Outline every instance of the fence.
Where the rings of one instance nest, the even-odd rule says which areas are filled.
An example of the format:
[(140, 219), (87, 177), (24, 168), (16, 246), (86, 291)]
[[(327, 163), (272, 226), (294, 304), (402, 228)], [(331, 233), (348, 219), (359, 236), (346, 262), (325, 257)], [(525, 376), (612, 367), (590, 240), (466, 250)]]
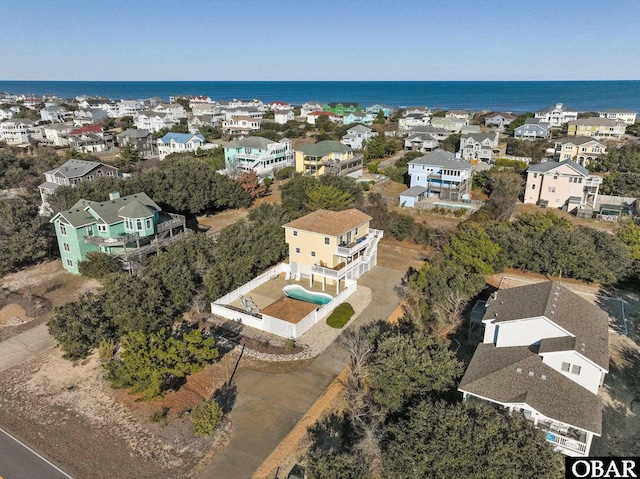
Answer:
[(297, 339), (319, 321), (327, 316), (340, 304), (355, 292), (357, 288), (357, 281), (345, 279), (345, 289), (335, 297), (330, 303), (318, 307), (298, 322), (294, 324), (275, 317), (263, 314), (252, 314), (227, 306), (232, 302), (281, 273), (289, 271), (289, 264), (281, 263), (233, 291), (211, 303), (211, 311), (214, 315), (283, 337)]
[(254, 289), (272, 279), (282, 273), (290, 271), (290, 266), (285, 263), (280, 263), (280, 264), (256, 277), (235, 290), (216, 300), (211, 304), (223, 305), (227, 305), (245, 295)]

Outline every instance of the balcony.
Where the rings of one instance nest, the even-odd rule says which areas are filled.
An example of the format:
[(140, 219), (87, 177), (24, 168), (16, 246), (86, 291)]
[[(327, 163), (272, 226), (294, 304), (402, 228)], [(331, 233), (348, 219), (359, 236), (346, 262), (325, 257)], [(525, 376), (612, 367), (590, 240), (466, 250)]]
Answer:
[(365, 248), (372, 240), (374, 236), (382, 235), (383, 231), (374, 229), (369, 229), (369, 233), (361, 238), (357, 241), (345, 246), (338, 246), (335, 254), (342, 257), (349, 257), (354, 255)]
[(122, 235), (114, 237), (105, 237), (90, 235), (85, 235), (83, 240), (87, 243), (100, 247), (109, 247), (124, 246), (128, 244), (134, 243), (141, 238), (138, 233), (132, 233), (134, 234)]
[(171, 213), (161, 213), (161, 220), (167, 217), (171, 219), (159, 222), (156, 226), (156, 233), (159, 234), (166, 232), (170, 232), (173, 228), (180, 227), (184, 229), (186, 222), (185, 216)]
[(342, 262), (332, 268), (320, 265), (315, 264), (311, 266), (311, 272), (323, 276), (336, 279), (340, 279), (344, 277), (348, 272), (356, 266), (360, 264), (361, 260), (359, 258), (349, 263)]
[(557, 446), (557, 447), (567, 451), (567, 455), (576, 456), (587, 456), (587, 444), (583, 442), (564, 436), (554, 431), (545, 431), (545, 437), (547, 441)]

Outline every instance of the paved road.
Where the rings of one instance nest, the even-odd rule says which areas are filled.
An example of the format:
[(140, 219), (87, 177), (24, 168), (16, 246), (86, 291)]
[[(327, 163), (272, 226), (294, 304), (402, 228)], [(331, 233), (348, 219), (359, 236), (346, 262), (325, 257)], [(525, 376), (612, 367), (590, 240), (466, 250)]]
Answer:
[[(199, 475), (197, 479), (241, 479), (250, 477), (298, 422), (348, 362), (348, 353), (334, 342), (307, 367), (290, 373), (272, 374), (248, 370), (241, 372), (236, 381), (238, 394), (234, 408), (230, 414), (234, 429), (229, 443)], [(405, 272), (378, 266), (358, 280), (359, 284), (370, 288), (373, 293), (372, 302), (349, 327), (357, 327), (373, 320), (387, 318), (401, 302), (394, 289), (399, 283)]]
[(4, 341), (0, 342), (0, 371), (3, 371), (19, 364), (23, 363), (33, 355), (55, 346), (55, 340), (48, 334), (48, 328), (46, 324), (42, 324), (10, 338)]
[(7, 479), (72, 479), (72, 477), (6, 432), (0, 428), (0, 478)]

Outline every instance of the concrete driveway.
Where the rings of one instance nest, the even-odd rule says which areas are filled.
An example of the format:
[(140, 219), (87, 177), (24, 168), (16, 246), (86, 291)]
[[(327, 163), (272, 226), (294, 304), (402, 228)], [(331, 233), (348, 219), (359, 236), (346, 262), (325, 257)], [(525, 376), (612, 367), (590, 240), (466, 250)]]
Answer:
[(47, 324), (42, 324), (21, 333), (17, 335), (0, 342), (0, 372), (24, 362), (33, 355), (53, 347), (56, 343), (52, 336), (49, 335)]
[[(234, 408), (230, 414), (233, 425), (233, 434), (228, 444), (199, 475), (198, 479), (236, 479), (250, 478), (253, 474), (290, 431), (348, 363), (348, 354), (335, 341), (307, 367), (290, 373), (276, 374), (245, 370), (236, 379), (238, 394)], [(358, 283), (371, 289), (373, 294), (371, 303), (349, 327), (354, 328), (378, 319), (386, 319), (396, 308), (400, 301), (395, 289), (404, 275), (404, 271), (378, 266), (360, 278)]]

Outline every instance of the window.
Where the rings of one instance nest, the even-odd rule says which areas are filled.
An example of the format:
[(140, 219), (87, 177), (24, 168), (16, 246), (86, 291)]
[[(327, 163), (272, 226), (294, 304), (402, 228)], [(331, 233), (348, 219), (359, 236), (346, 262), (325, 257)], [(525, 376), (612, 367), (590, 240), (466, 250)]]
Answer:
[(299, 254), (300, 252), (300, 248), (295, 248), (295, 252)]
[(293, 236), (298, 236), (298, 233), (295, 229), (293, 232)]
[(311, 256), (314, 257), (316, 256), (316, 252), (315, 251), (311, 251)]
[(107, 225), (105, 224), (98, 224), (97, 226), (98, 232), (102, 232), (103, 233), (107, 232)]
[(129, 230), (133, 230), (133, 223), (132, 219), (126, 218), (125, 219), (125, 229)]
[(143, 229), (142, 226), (142, 219), (137, 219), (136, 222), (136, 228), (139, 232), (140, 231)]
[(90, 226), (86, 228), (86, 235), (89, 236), (93, 236), (93, 230), (92, 226)]
[(73, 261), (70, 259), (66, 259), (66, 262), (67, 266), (72, 267), (73, 267)]
[(535, 190), (536, 189), (536, 185), (534, 184), (532, 184), (531, 187), (532, 190)]
[(151, 229), (152, 227), (152, 223), (151, 218), (147, 218), (146, 221), (146, 229)]
[(556, 189), (555, 187), (548, 187), (548, 192), (553, 193), (555, 193)]
[(63, 243), (63, 250), (66, 252), (70, 252), (70, 246), (67, 242)]
[(575, 365), (573, 365), (571, 371), (572, 374), (576, 375), (580, 375), (581, 370), (581, 366)]
[(562, 362), (561, 369), (561, 371), (565, 372), (569, 372), (570, 370), (570, 364), (566, 362)]
[(534, 173), (533, 176), (534, 179), (538, 177), (538, 173)]
[(59, 226), (61, 235), (67, 236), (66, 226), (64, 224), (60, 223), (59, 222)]
[(329, 245), (330, 243), (330, 238), (326, 237), (324, 239), (324, 243), (325, 245)]

